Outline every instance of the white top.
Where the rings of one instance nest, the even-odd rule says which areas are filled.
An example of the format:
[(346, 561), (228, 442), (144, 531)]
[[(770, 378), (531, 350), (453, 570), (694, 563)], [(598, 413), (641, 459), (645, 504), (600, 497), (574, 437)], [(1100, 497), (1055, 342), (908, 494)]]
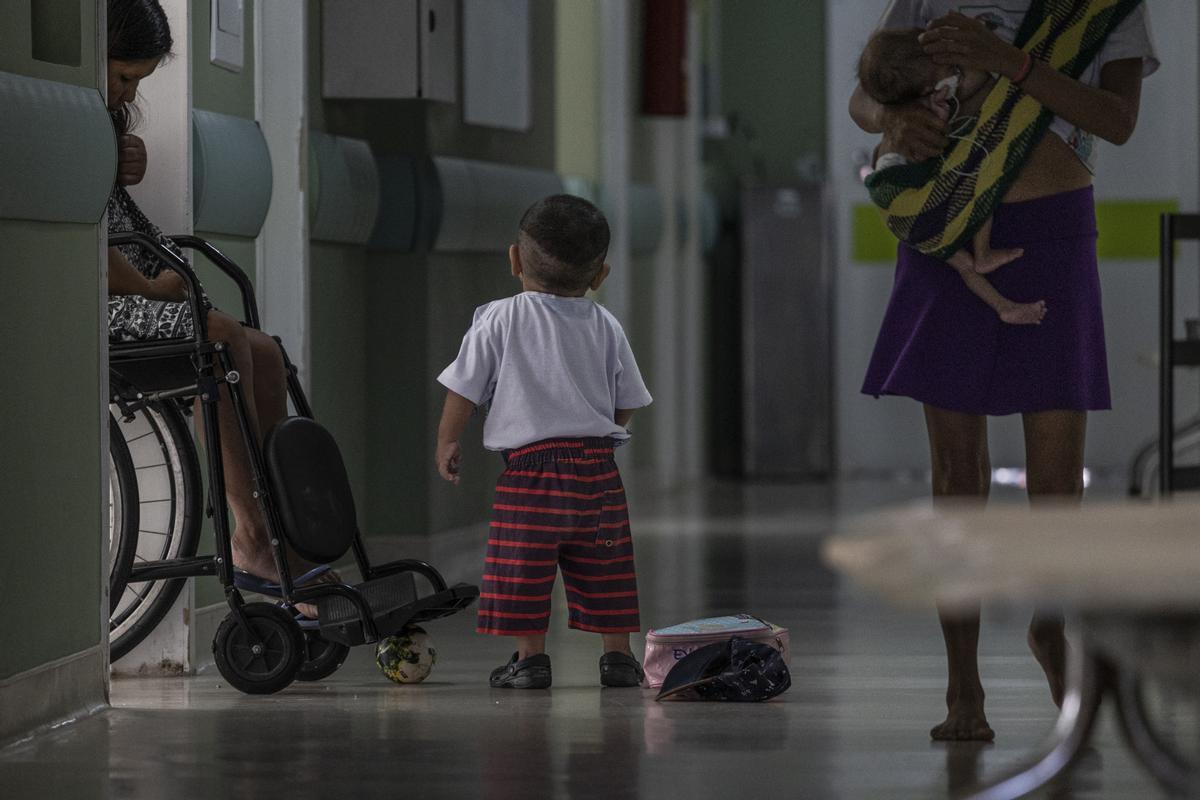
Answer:
[[(981, 19), (1005, 41), (1013, 42), (1032, 0), (1004, 0), (1001, 4), (966, 0), (892, 0), (879, 23), (879, 29), (925, 28), (931, 21), (953, 11)], [(1143, 59), (1143, 77), (1153, 74), (1160, 67), (1149, 26), (1147, 1), (1139, 5), (1111, 32), (1096, 57), (1080, 76), (1079, 81), (1092, 86), (1099, 86), (1101, 68), (1109, 61), (1134, 58)], [(1057, 116), (1050, 129), (1068, 144), (1087, 168), (1094, 173), (1094, 135), (1079, 128)]]
[(478, 307), (456, 360), (439, 375), (438, 382), (477, 405), (491, 404), (484, 429), (484, 446), (491, 450), (507, 450), (554, 437), (610, 437), (621, 442), (629, 438), (629, 432), (614, 422), (615, 410), (641, 408), (652, 402), (620, 322), (602, 306), (586, 297), (567, 297), (535, 292), (526, 292)]

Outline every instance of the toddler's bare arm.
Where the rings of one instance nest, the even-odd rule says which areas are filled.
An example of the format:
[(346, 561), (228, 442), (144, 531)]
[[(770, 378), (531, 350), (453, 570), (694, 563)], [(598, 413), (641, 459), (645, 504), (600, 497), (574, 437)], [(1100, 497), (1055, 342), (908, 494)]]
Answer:
[(461, 451), (458, 440), (475, 410), (475, 405), (468, 399), (452, 391), (448, 390), (438, 431), (438, 438), (435, 461), (439, 474), (446, 480), (457, 484), (462, 460)]
[(634, 413), (634, 409), (616, 409), (615, 416), (615, 420), (616, 424), (622, 427), (627, 427)]

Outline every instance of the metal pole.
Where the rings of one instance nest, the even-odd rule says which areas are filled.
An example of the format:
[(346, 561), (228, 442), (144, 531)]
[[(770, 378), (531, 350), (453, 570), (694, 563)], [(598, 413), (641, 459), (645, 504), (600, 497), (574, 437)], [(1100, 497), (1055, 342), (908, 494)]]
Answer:
[(1173, 350), (1174, 330), (1174, 222), (1172, 214), (1163, 214), (1160, 223), (1160, 364), (1159, 475), (1160, 494), (1164, 497), (1171, 495), (1173, 487), (1173, 460), (1174, 416), (1173, 390), (1174, 376)]

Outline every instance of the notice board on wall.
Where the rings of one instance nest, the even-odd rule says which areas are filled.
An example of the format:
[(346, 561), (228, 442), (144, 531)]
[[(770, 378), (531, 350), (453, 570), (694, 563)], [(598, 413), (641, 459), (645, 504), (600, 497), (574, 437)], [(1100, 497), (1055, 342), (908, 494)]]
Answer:
[(529, 0), (462, 0), (464, 123), (521, 131), (532, 128), (532, 86), (530, 40), (531, 21)]

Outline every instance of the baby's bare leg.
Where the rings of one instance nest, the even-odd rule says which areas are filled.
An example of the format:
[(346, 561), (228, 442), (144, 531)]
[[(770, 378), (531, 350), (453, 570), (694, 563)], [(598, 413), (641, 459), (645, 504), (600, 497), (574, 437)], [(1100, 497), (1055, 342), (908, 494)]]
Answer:
[(992, 218), (990, 216), (973, 238), (974, 252), (974, 271), (979, 274), (987, 274), (1012, 261), (1023, 255), (1023, 249), (1017, 248), (992, 250), (991, 245)]
[(947, 259), (947, 263), (961, 273), (970, 272), (974, 272), (975, 266), (975, 262), (971, 255), (964, 249), (960, 249)]
[(1003, 322), (1010, 324), (1039, 324), (1046, 313), (1045, 301), (1039, 301), (1032, 303), (1016, 303), (1004, 297), (987, 279), (970, 269), (959, 269), (960, 274), (971, 291), (996, 311)]

